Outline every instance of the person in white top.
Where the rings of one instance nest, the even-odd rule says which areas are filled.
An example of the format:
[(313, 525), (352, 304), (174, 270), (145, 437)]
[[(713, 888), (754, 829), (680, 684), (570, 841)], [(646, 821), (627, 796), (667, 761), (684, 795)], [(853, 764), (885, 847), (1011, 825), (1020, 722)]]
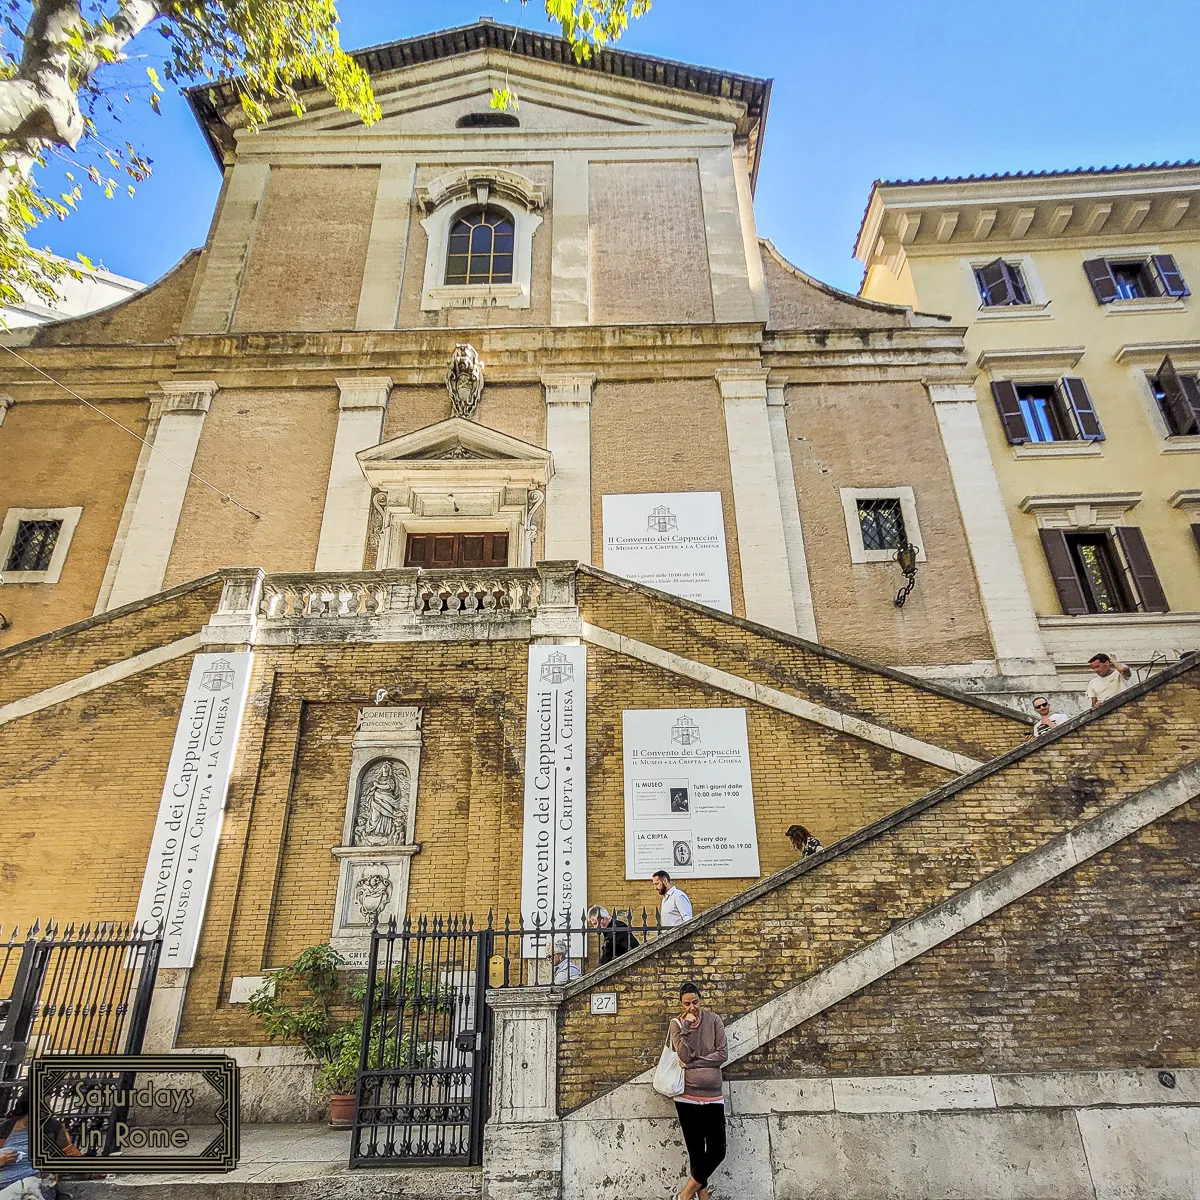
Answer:
[(553, 984), (559, 986), (565, 985), (580, 977), (582, 973), (581, 968), (568, 957), (569, 951), (569, 939), (565, 937), (555, 937), (551, 947), (551, 956), (553, 971)]
[(1034, 697), (1033, 706), (1038, 718), (1034, 721), (1031, 737), (1035, 738), (1069, 719), (1067, 714), (1050, 712), (1050, 702), (1045, 696)]
[(1126, 688), (1131, 677), (1131, 669), (1127, 665), (1113, 661), (1108, 654), (1098, 653), (1089, 660), (1089, 665), (1096, 675), (1088, 684), (1087, 691), (1092, 709), (1115, 696)]
[(665, 871), (660, 870), (654, 873), (652, 880), (653, 886), (662, 899), (660, 907), (661, 926), (674, 926), (679, 925), (691, 919), (693, 915), (692, 905), (686, 894), (673, 884), (670, 875)]

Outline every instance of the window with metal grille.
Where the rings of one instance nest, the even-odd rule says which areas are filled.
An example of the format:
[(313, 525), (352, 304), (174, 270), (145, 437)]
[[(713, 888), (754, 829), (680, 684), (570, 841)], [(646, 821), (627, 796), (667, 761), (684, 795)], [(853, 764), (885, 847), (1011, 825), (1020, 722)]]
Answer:
[(907, 543), (908, 539), (901, 510), (901, 504), (899, 498), (884, 498), (872, 499), (860, 498), (857, 502), (858, 516), (862, 532), (864, 550), (891, 550), (898, 549)]
[(507, 214), (497, 209), (477, 208), (461, 215), (452, 226), (449, 236), (445, 280), (446, 285), (470, 285), (512, 283), (513, 273), (514, 224)]
[(59, 520), (22, 520), (18, 524), (15, 536), (4, 566), (4, 571), (30, 571), (43, 572), (49, 570), (50, 562), (63, 522)]

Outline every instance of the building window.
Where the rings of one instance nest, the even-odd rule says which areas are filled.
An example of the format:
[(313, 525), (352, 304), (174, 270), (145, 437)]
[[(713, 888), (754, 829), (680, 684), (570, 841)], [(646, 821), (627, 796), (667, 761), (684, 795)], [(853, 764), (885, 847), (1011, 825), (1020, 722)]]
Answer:
[(1178, 373), (1168, 355), (1163, 361), (1156, 375), (1150, 377), (1151, 388), (1167, 426), (1168, 436), (1190, 436), (1200, 434), (1200, 375)]
[(508, 214), (494, 207), (481, 207), (468, 211), (456, 220), (449, 233), (444, 281), (446, 285), (479, 285), (512, 283), (513, 274), (514, 226)]
[(857, 506), (864, 550), (897, 550), (908, 542), (899, 498), (859, 498)]
[(421, 299), (423, 312), (449, 308), (529, 308), (531, 304), (533, 245), (547, 199), (545, 186), (505, 166), (458, 167), (415, 188), (416, 204), (426, 215), (419, 221), (427, 240)]
[(1190, 292), (1173, 255), (1158, 254), (1143, 257), (1088, 260), (1082, 265), (1098, 302), (1104, 304), (1120, 301), (1152, 299), (1176, 299), (1188, 296)]
[(974, 274), (984, 308), (1030, 304), (1030, 298), (1020, 266), (999, 258), (974, 270)]
[(5, 572), (29, 571), (44, 572), (48, 570), (55, 545), (62, 527), (62, 520), (22, 520), (17, 523), (16, 532), (3, 568)]
[(58, 583), (72, 537), (82, 511), (79, 507), (54, 509), (9, 509), (0, 527), (0, 585)]
[(1064, 613), (1072, 615), (1136, 612), (1167, 612), (1168, 605), (1141, 530), (1130, 526), (1118, 526), (1105, 530), (1070, 530), (1042, 528), (1039, 532)]
[(1103, 441), (1104, 434), (1084, 380), (1074, 377), (1064, 377), (1056, 382), (1038, 383), (1015, 383), (1011, 381), (994, 381), (991, 386), (996, 404), (1009, 444), (1046, 443), (1069, 441)]
[(905, 485), (883, 488), (840, 488), (851, 559), (852, 563), (894, 562), (896, 549), (911, 541), (918, 549), (918, 562), (927, 561), (919, 527), (913, 489)]

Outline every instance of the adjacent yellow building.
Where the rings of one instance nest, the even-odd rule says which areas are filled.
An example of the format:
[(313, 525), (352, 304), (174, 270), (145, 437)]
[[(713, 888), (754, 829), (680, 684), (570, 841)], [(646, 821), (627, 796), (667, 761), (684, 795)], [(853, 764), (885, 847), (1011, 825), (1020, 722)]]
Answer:
[[(866, 269), (861, 295), (948, 316), (964, 330), (972, 376), (969, 388), (945, 388), (934, 398), (981, 586), (1036, 674), (1039, 657), (1052, 660), (1063, 685), (1086, 679), (1088, 657), (1100, 650), (1145, 668), (1200, 648), (1200, 295), (1200, 194), (1200, 163), (1169, 165), (922, 181), (875, 183), (855, 250)], [(995, 520), (994, 490), (998, 487), (1008, 526)], [(1023, 575), (1024, 589), (1014, 589), (1013, 570)]]

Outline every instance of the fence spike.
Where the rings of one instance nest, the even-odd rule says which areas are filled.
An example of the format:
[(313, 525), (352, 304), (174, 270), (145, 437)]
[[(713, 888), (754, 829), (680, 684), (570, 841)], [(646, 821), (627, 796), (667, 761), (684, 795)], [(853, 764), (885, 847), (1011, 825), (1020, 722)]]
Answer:
[(489, 907), (487, 921), (487, 931), (493, 931), (494, 911), (492, 907)]

